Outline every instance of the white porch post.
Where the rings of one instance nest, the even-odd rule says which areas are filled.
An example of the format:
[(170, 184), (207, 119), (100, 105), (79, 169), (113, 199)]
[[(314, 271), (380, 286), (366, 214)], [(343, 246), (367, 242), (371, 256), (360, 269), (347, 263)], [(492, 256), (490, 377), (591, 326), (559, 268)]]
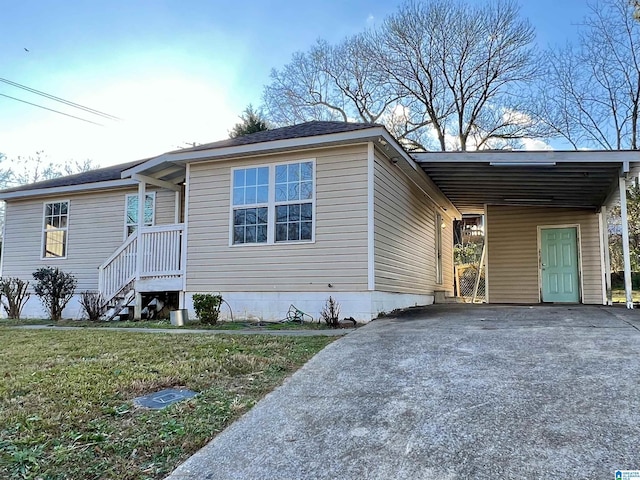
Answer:
[(180, 223), (181, 200), (181, 195), (179, 191), (175, 191), (174, 212), (174, 223), (176, 224)]
[[(136, 264), (136, 283), (140, 280), (142, 268), (143, 254), (142, 229), (144, 225), (144, 216), (146, 196), (146, 183), (143, 181), (139, 181), (138, 186), (138, 212), (137, 233), (138, 237), (137, 241)], [(134, 320), (141, 320), (142, 310), (142, 296), (136, 289), (134, 308)]]
[(604, 298), (606, 305), (612, 305), (611, 269), (610, 262), (609, 240), (608, 223), (608, 210), (606, 206), (602, 206), (600, 214), (601, 236), (603, 267), (602, 265), (604, 276), (604, 286), (605, 290), (604, 294)]
[(627, 214), (626, 182), (624, 177), (619, 177), (619, 188), (621, 212), (622, 236), (623, 257), (624, 263), (624, 271), (625, 289), (626, 305), (628, 309), (633, 309), (632, 289), (631, 268), (630, 256), (629, 239), (628, 219)]

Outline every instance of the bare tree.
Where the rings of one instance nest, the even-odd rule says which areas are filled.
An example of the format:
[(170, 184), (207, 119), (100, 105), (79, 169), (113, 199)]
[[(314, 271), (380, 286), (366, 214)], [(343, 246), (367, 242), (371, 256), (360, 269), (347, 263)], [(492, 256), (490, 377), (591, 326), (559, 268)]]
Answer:
[(0, 153), (0, 188), (6, 188), (11, 178), (12, 174), (11, 167), (7, 165), (7, 159), (5, 154)]
[(407, 106), (408, 129), (429, 129), (435, 140), (435, 147), (441, 150), (497, 147), (530, 136), (538, 136), (540, 132), (528, 113), (528, 106), (521, 91), (535, 78), (533, 41), (535, 37), (533, 29), (529, 22), (520, 18), (520, 13), (516, 4), (508, 0), (479, 5), (456, 1), (435, 0), (431, 2), (411, 2), (403, 4), (397, 12), (388, 18), (374, 35), (372, 55), (402, 96), (412, 100)]
[(549, 52), (547, 58), (547, 73), (540, 97), (540, 118), (546, 120), (556, 133), (566, 139), (574, 148), (589, 147), (604, 149), (639, 149), (640, 87), (640, 22), (633, 19), (634, 9), (628, 0), (603, 0), (590, 6), (590, 14), (584, 19), (579, 35), (579, 44), (575, 47), (569, 46)]
[[(62, 164), (50, 161), (44, 151), (38, 151), (32, 156), (30, 155), (26, 157), (19, 156), (11, 161), (11, 166), (7, 169), (2, 188), (28, 184), (48, 180), (66, 175), (71, 175), (99, 168), (93, 161), (88, 159), (84, 161), (68, 161)], [(3, 178), (0, 172), (0, 180)]]
[(318, 40), (308, 52), (299, 52), (294, 55), (291, 62), (279, 70), (273, 69), (271, 75), (271, 83), (265, 87), (263, 97), (266, 112), (269, 119), (279, 125), (315, 120), (327, 120), (377, 122), (397, 98), (391, 90), (389, 85), (380, 78), (381, 73), (365, 54), (364, 44), (365, 38), (360, 35), (345, 40), (335, 47), (322, 40)]
[(533, 27), (521, 18), (517, 6), (511, 0), (497, 0), (482, 7), (459, 0), (412, 1), (408, 0), (378, 28), (351, 38), (334, 48), (321, 40), (307, 53), (297, 53), (290, 64), (272, 73), (272, 83), (265, 88), (264, 99), (269, 116), (278, 123), (290, 123), (315, 119), (355, 120), (384, 123), (408, 149), (441, 149), (496, 148), (523, 138), (540, 134), (540, 124), (533, 121), (521, 90), (534, 79)]

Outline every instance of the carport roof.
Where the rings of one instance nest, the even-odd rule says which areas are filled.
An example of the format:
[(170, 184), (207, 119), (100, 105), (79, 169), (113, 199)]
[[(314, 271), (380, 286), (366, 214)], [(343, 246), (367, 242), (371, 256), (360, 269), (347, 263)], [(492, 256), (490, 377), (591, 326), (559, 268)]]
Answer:
[(479, 151), (475, 152), (454, 152), (420, 153), (412, 155), (425, 172), (460, 211), (464, 213), (482, 212), (485, 204), (500, 205), (524, 205), (591, 208), (596, 210), (617, 197), (618, 179), (621, 175), (636, 174), (640, 171), (640, 151)]

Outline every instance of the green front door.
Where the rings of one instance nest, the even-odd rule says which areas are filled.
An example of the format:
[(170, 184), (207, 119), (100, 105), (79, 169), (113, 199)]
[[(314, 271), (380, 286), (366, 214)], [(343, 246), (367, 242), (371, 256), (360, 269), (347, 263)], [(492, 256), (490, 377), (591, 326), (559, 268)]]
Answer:
[(577, 246), (577, 232), (576, 227), (570, 228), (546, 228), (541, 230), (541, 264), (542, 286), (542, 302), (580, 303), (579, 283), (579, 276)]

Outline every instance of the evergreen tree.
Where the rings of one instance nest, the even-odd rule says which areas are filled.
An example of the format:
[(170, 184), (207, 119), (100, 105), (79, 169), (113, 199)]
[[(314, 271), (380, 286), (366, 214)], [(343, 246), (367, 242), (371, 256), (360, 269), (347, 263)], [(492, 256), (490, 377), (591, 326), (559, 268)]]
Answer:
[(236, 124), (230, 132), (230, 138), (237, 138), (249, 134), (268, 130), (269, 126), (266, 120), (262, 116), (260, 112), (256, 111), (252, 105), (250, 104), (244, 111), (240, 118), (242, 121)]

